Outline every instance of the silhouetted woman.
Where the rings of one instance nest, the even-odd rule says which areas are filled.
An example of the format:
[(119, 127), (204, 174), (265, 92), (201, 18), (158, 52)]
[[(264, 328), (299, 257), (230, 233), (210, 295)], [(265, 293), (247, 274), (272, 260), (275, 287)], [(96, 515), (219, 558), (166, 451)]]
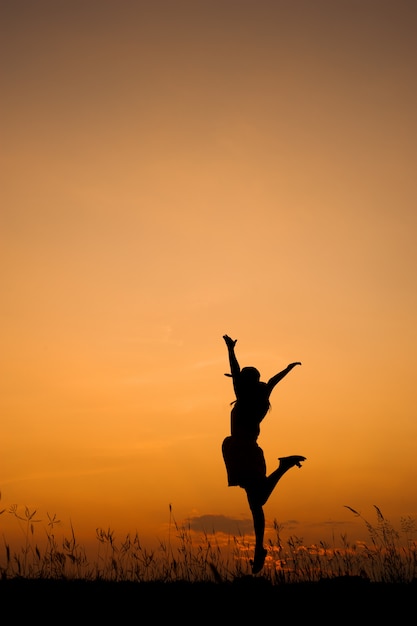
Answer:
[(255, 553), (251, 571), (256, 574), (262, 569), (267, 552), (264, 546), (265, 519), (263, 507), (280, 479), (289, 469), (295, 466), (301, 467), (301, 461), (307, 460), (302, 456), (279, 457), (279, 467), (267, 477), (264, 452), (256, 442), (260, 433), (260, 424), (270, 408), (270, 396), (273, 389), (299, 362), (292, 363), (265, 383), (260, 381), (260, 372), (255, 367), (240, 367), (235, 354), (235, 341), (227, 335), (222, 336), (227, 346), (231, 371), (227, 376), (231, 376), (236, 397), (231, 412), (231, 435), (225, 438), (222, 445), (222, 452), (226, 467), (229, 486), (239, 486), (245, 490), (253, 519), (255, 538)]

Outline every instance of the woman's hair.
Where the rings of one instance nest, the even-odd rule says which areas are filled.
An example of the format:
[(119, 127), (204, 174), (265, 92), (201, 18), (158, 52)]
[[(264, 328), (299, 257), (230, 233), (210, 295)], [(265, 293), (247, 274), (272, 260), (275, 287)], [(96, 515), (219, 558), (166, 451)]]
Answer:
[(254, 367), (249, 366), (241, 369), (240, 374), (241, 381), (245, 384), (251, 384), (258, 383), (260, 380), (260, 372)]
[(239, 397), (244, 403), (249, 401), (250, 405), (254, 399), (262, 403), (266, 400), (268, 404), (268, 411), (270, 408), (269, 396), (267, 393), (267, 384), (260, 381), (260, 372), (254, 367), (249, 366), (241, 369), (239, 376), (238, 386), (239, 388)]

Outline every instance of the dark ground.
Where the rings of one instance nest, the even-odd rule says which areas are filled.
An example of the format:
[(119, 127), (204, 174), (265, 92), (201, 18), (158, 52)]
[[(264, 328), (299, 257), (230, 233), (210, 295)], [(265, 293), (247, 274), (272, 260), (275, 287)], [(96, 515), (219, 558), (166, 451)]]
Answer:
[(181, 624), (210, 623), (220, 626), (229, 622), (231, 626), (256, 623), (263, 619), (276, 624), (289, 619), (299, 626), (299, 620), (317, 620), (322, 624), (343, 624), (350, 621), (371, 626), (379, 619), (399, 623), (403, 620), (409, 622), (416, 618), (417, 598), (417, 584), (393, 584), (371, 583), (357, 579), (330, 580), (314, 583), (300, 583), (273, 585), (261, 577), (249, 577), (229, 583), (188, 583), (184, 582), (162, 583), (97, 582), (13, 579), (0, 581), (0, 606), (3, 617), (7, 617), (7, 623), (39, 622), (58, 624), (74, 620), (79, 624), (124, 623), (127, 619), (131, 623), (147, 622), (159, 624), (160, 620), (173, 619)]

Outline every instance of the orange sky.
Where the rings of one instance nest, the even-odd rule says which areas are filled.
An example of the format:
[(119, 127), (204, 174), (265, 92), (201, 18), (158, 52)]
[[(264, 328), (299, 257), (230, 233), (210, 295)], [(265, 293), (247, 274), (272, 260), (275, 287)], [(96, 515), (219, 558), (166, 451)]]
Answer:
[(271, 470), (279, 455), (302, 454), (309, 458), (302, 470), (294, 469), (283, 480), (265, 508), (268, 524), (277, 519), (287, 531), (315, 542), (331, 533), (356, 532), (348, 504), (372, 520), (374, 503), (396, 525), (402, 516), (417, 516), (417, 434), (415, 377), (417, 364), (416, 213), (417, 7), (412, 0), (269, 1), (49, 0), (0, 2), (2, 82), (1, 145), (1, 368), (0, 511), (0, 526), (10, 540), (18, 524), (6, 510), (14, 503), (59, 516), (67, 533), (71, 519), (80, 540), (93, 539), (96, 527), (114, 527), (119, 534), (137, 530), (146, 543), (165, 535), (171, 503), (176, 521), (212, 522), (216, 530), (252, 532), (244, 491), (227, 487), (220, 446), (229, 429), (229, 404), (233, 398), (223, 333), (238, 339), (237, 354), (242, 365), (256, 365), (265, 380), (296, 359), (303, 362), (277, 388), (259, 440)]

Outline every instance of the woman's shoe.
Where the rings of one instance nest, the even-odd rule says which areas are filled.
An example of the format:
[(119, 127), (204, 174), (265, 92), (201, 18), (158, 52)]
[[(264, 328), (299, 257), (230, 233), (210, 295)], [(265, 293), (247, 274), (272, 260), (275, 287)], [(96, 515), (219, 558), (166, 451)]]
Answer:
[(283, 469), (289, 469), (295, 465), (300, 468), (302, 467), (301, 462), (306, 460), (306, 457), (297, 455), (292, 455), (294, 456), (282, 457), (277, 458), (280, 462), (280, 468)]

